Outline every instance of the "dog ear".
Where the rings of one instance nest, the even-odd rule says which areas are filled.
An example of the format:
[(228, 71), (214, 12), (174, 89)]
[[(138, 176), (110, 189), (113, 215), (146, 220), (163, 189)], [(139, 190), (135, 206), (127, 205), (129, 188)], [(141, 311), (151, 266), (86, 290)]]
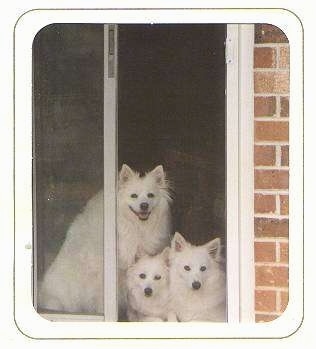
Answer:
[(183, 236), (178, 232), (175, 232), (175, 234), (171, 242), (171, 246), (174, 251), (179, 252), (183, 251), (186, 246), (187, 243)]
[(161, 253), (161, 255), (166, 265), (169, 266), (169, 259), (170, 247), (167, 246)]
[(218, 260), (219, 260), (221, 251), (221, 247), (220, 238), (216, 238), (205, 244), (206, 249), (207, 247), (208, 252), (213, 259)]
[(124, 164), (123, 163), (121, 170), (119, 174), (119, 184), (121, 185), (125, 183), (132, 177), (136, 174), (134, 172), (128, 165)]
[(157, 184), (162, 186), (163, 184), (164, 186), (165, 178), (165, 173), (162, 165), (158, 165), (158, 166), (154, 168), (151, 172), (152, 175), (154, 175)]

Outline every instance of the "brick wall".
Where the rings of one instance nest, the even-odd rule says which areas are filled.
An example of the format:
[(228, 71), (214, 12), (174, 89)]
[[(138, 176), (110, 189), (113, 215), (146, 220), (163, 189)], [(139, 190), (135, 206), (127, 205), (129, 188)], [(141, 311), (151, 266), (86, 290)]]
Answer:
[(276, 27), (264, 24), (255, 26), (254, 71), (254, 108), (255, 138), (254, 151), (255, 173), (255, 185), (254, 202), (255, 212), (254, 223), (255, 245), (255, 274), (256, 278), (255, 299), (255, 313), (257, 322), (273, 320), (281, 314), (286, 307), (288, 299), (288, 228), (289, 224), (288, 215), (289, 152), (289, 46), (286, 36)]

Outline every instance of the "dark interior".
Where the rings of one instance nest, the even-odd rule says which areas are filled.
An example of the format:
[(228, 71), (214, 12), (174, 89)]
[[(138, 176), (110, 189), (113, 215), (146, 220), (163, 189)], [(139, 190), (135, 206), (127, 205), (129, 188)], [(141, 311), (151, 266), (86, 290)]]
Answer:
[[(173, 186), (173, 214), (174, 230), (183, 233), (188, 240), (198, 245), (220, 235), (225, 246), (226, 219), (225, 212), (226, 203), (225, 186), (226, 181), (225, 150), (225, 61), (224, 44), (226, 33), (226, 25), (162, 24), (158, 25), (119, 25), (118, 34), (118, 166), (125, 162), (140, 172), (148, 170), (159, 164), (163, 165)], [(44, 272), (58, 252), (70, 223), (87, 202), (103, 185), (103, 66), (104, 62), (103, 25), (85, 24), (53, 24), (42, 29), (35, 38), (33, 48), (33, 63), (34, 173), (34, 230), (37, 236), (37, 279), (41, 279)]]
[(37, 234), (37, 266), (38, 278), (41, 279), (44, 271), (53, 260), (63, 241), (69, 225), (85, 204), (103, 185), (103, 72), (104, 68), (103, 25), (83, 24), (54, 24), (43, 28), (35, 37), (33, 45), (33, 108), (34, 130), (33, 158), (34, 190), (34, 229)]
[(174, 189), (174, 200), (173, 210), (174, 230), (182, 232), (192, 243), (205, 243), (215, 236), (220, 236), (225, 240), (225, 112), (225, 68), (224, 44), (226, 33), (226, 25), (178, 25), (119, 25), (118, 82), (118, 144), (119, 166), (125, 162), (140, 171), (146, 171), (159, 164), (164, 164)]

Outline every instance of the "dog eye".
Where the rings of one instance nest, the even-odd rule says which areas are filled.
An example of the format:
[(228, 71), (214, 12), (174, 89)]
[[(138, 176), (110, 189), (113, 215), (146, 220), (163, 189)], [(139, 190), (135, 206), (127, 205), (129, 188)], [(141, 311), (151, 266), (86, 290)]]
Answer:
[(186, 271), (190, 271), (191, 270), (190, 266), (186, 265), (185, 264), (184, 268)]
[(148, 198), (153, 198), (155, 195), (153, 193), (149, 193), (147, 194)]
[(135, 193), (133, 193), (132, 195), (131, 193), (131, 198), (137, 198), (139, 196)]
[(201, 266), (200, 270), (202, 271), (202, 272), (206, 270), (206, 266)]
[(147, 276), (143, 273), (139, 274), (139, 276), (141, 279), (145, 279), (146, 277)]
[(160, 280), (161, 278), (161, 276), (159, 275), (155, 275), (154, 280)]

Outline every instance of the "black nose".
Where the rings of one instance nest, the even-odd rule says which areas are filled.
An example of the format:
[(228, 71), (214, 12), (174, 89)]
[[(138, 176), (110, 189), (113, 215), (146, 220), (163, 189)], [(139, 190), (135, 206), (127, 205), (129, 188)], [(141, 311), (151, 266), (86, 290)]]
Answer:
[(194, 281), (192, 284), (192, 288), (196, 290), (197, 290), (201, 287), (201, 283), (198, 281)]
[(148, 203), (144, 202), (140, 204), (140, 206), (141, 210), (146, 211), (147, 211), (149, 206)]
[(153, 291), (152, 290), (152, 289), (148, 287), (144, 289), (144, 292), (146, 296), (151, 296)]

